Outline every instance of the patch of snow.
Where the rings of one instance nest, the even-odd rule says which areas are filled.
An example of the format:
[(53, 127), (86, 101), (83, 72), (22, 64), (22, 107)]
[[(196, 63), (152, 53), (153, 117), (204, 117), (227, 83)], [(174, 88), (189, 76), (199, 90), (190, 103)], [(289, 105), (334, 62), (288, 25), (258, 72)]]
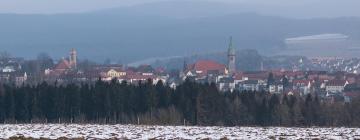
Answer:
[(349, 36), (341, 34), (321, 34), (319, 35), (304, 36), (300, 37), (290, 38), (285, 39), (286, 42), (297, 41), (301, 41), (316, 40), (326, 40), (341, 39), (348, 39), (349, 37)]
[(318, 127), (308, 128), (282, 127), (220, 127), (216, 126), (212, 127), (184, 126), (154, 126), (132, 125), (98, 125), (58, 124), (18, 124), (16, 125), (0, 125), (0, 139), (7, 139), (11, 137), (22, 136), (30, 138), (41, 138), (56, 139), (61, 137), (70, 138), (101, 139), (109, 139), (113, 138), (122, 139), (203, 139), (207, 138), (212, 139), (219, 139), (223, 138), (232, 139), (251, 139), (255, 140), (272, 139), (352, 139), (360, 139), (360, 128), (316, 128)]

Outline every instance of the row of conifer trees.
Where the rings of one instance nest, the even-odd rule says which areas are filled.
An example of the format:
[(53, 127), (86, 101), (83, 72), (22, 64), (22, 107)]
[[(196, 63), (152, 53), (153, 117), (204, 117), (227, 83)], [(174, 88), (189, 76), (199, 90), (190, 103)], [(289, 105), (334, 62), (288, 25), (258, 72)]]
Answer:
[(309, 95), (304, 97), (280, 95), (274, 95), (264, 92), (256, 92), (250, 91), (240, 92), (236, 91), (232, 93), (228, 92), (219, 92), (214, 84), (203, 84), (197, 83), (187, 80), (176, 88), (176, 90), (172, 89), (160, 81), (154, 86), (150, 80), (134, 85), (123, 83), (119, 83), (114, 80), (111, 82), (106, 82), (98, 81), (93, 84), (74, 84), (60, 85), (43, 83), (35, 86), (26, 85), (19, 87), (9, 84), (2, 84), (0, 87), (0, 123), (83, 123), (116, 124), (147, 124), (170, 125), (214, 125), (237, 126), (360, 126), (360, 100), (355, 99), (350, 103), (345, 104), (344, 102), (332, 103), (323, 101), (315, 95)]

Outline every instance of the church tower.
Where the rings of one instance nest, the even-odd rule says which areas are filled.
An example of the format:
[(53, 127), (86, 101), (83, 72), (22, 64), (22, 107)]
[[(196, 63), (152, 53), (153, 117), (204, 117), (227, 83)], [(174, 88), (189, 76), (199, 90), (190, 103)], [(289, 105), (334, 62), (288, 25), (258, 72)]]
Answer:
[(70, 51), (69, 62), (72, 69), (76, 69), (77, 67), (77, 53), (75, 49), (73, 49)]
[(236, 65), (235, 61), (236, 57), (236, 51), (233, 45), (232, 38), (231, 36), (230, 39), (228, 50), (228, 67), (229, 73), (230, 75), (234, 75), (236, 71)]

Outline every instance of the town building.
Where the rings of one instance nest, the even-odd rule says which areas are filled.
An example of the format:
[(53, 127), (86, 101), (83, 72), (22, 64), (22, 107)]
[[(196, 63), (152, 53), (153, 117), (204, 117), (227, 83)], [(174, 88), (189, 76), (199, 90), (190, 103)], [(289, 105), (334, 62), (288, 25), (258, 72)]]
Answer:
[(184, 80), (189, 77), (195, 77), (196, 80), (202, 79), (206, 79), (207, 76), (215, 76), (224, 75), (228, 74), (228, 72), (225, 65), (219, 63), (211, 60), (200, 60), (196, 62), (187, 66), (187, 67), (182, 78)]
[(19, 86), (27, 82), (28, 78), (28, 74), (22, 69), (22, 64), (24, 60), (21, 58), (2, 58), (0, 61), (0, 83), (12, 83), (18, 86)]
[(326, 91), (332, 93), (339, 93), (343, 92), (346, 85), (349, 84), (347, 81), (343, 80), (333, 80), (329, 81), (325, 83), (326, 85)]
[(45, 70), (44, 74), (47, 80), (53, 79), (51, 80), (57, 80), (59, 76), (65, 75), (69, 73), (71, 73), (71, 71), (75, 71), (77, 68), (77, 53), (75, 49), (72, 49), (69, 54), (69, 55), (68, 59), (64, 58), (61, 59), (55, 66), (56, 67), (50, 68)]

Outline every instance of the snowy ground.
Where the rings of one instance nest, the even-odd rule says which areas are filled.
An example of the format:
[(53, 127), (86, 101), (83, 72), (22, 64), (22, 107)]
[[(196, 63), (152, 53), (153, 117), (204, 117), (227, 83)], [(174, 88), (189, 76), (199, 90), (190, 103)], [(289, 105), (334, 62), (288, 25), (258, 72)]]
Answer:
[(0, 139), (6, 139), (12, 137), (41, 138), (48, 138), (52, 139), (63, 138), (106, 139), (114, 138), (125, 139), (199, 139), (203, 139), (207, 138), (214, 139), (219, 139), (223, 138), (232, 139), (257, 139), (261, 140), (266, 139), (283, 139), (281, 138), (290, 139), (317, 139), (315, 138), (324, 139), (360, 139), (360, 128), (296, 128), (274, 127), (195, 127), (173, 126), (147, 126), (125, 125), (77, 125), (55, 124), (49, 124), (45, 125), (41, 124), (19, 124), (17, 125), (0, 125)]

